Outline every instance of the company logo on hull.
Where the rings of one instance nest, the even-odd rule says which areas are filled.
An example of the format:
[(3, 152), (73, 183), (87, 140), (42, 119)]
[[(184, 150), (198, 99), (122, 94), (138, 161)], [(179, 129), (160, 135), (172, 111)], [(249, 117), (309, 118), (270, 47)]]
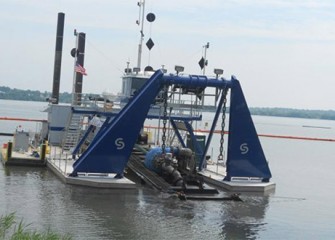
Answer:
[(117, 138), (115, 141), (116, 148), (119, 150), (123, 149), (125, 146), (125, 144), (123, 138)]
[(240, 145), (240, 150), (242, 155), (243, 153), (243, 155), (248, 153), (249, 152), (249, 148), (247, 143), (244, 143)]

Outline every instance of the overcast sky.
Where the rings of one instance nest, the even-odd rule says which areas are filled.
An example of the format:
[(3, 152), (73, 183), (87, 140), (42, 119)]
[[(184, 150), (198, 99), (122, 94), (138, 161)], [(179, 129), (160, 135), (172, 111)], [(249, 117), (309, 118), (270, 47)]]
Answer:
[[(213, 68), (221, 68), (225, 69), (224, 78), (229, 79), (234, 74), (240, 81), (248, 103), (249, 107), (283, 107), (305, 109), (335, 109), (335, 1), (330, 0), (172, 0), (146, 0), (146, 13), (153, 12), (157, 19), (152, 23), (146, 22), (144, 28), (145, 42), (151, 37), (155, 44), (150, 54), (145, 45), (143, 51), (142, 66), (150, 65), (155, 69), (165, 66), (172, 73), (175, 65), (182, 65), (188, 74), (202, 74), (198, 62), (203, 54), (203, 46), (209, 41), (210, 46), (207, 52), (208, 64), (206, 74), (213, 75)], [(138, 18), (139, 10), (136, 0), (10, 0), (0, 0), (0, 44), (1, 48), (0, 61), (0, 86), (8, 86), (14, 88), (47, 91), (51, 92), (52, 85), (55, 49), (57, 16), (58, 12), (65, 12), (65, 23), (60, 92), (71, 92), (72, 88), (74, 59), (70, 56), (70, 50), (74, 47), (75, 41), (73, 30), (86, 33), (86, 44), (85, 65), (88, 75), (83, 81), (83, 92), (98, 93), (105, 91), (117, 93), (121, 90), (121, 76), (128, 60), (133, 68), (137, 62), (137, 50), (140, 37), (139, 28), (135, 23)]]

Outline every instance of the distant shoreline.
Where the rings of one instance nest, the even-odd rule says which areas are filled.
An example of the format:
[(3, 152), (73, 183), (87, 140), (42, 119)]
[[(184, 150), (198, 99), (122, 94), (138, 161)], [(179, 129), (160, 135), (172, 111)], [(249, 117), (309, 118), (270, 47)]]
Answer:
[[(249, 108), (251, 115), (267, 116), (282, 117), (300, 118), (311, 119), (333, 120), (335, 120), (335, 111), (333, 110), (314, 110), (300, 109), (284, 108), (280, 108), (258, 107), (249, 107)], [(207, 107), (207, 111), (211, 112), (215, 111), (215, 108), (211, 106), (212, 107)], [(229, 108), (227, 108), (227, 113), (229, 113)]]
[[(312, 119), (335, 120), (335, 110), (309, 110), (303, 109), (281, 108), (255, 107), (250, 107), (250, 111), (252, 115), (286, 117)], [(8, 87), (0, 86), (0, 99), (7, 100), (31, 101), (46, 102), (46, 99), (51, 97), (51, 93), (46, 91), (44, 92), (29, 90), (12, 89)], [(72, 97), (71, 93), (64, 92), (59, 94), (60, 103), (71, 103)], [(204, 108), (206, 112), (214, 112), (216, 108), (212, 106), (205, 106)], [(229, 108), (227, 108), (227, 113), (229, 113)], [(95, 93), (91, 95), (96, 95)]]

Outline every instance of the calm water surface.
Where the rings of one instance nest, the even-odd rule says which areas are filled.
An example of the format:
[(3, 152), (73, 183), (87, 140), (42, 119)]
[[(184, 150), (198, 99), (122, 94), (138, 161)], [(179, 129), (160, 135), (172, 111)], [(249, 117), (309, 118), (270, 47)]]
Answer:
[[(158, 193), (144, 187), (132, 190), (105, 190), (65, 185), (51, 172), (45, 168), (4, 167), (0, 164), (0, 215), (13, 212), (36, 229), (45, 230), (49, 228), (60, 233), (70, 233), (74, 239), (335, 239), (335, 205), (334, 201), (335, 177), (335, 142), (297, 140), (261, 137), (263, 149), (269, 162), (273, 177), (271, 181), (276, 183), (276, 191), (268, 196), (260, 196), (253, 194), (241, 194), (244, 202), (190, 201), (180, 201), (164, 194)], [(253, 116), (258, 133), (335, 139), (335, 122), (331, 121)], [(45, 103), (0, 100), (0, 116), (15, 117), (24, 117), (46, 119), (46, 114), (40, 112)], [(12, 132), (18, 123), (0, 121), (0, 132)], [(36, 123), (23, 122), (22, 126), (27, 130), (37, 129)], [(219, 136), (214, 136), (213, 141), (213, 156), (217, 155), (217, 145)], [(320, 128), (306, 128), (305, 125), (328, 127), (328, 129)], [(0, 143), (8, 141), (8, 137), (1, 137)], [(210, 114), (205, 114), (204, 119), (210, 119)]]

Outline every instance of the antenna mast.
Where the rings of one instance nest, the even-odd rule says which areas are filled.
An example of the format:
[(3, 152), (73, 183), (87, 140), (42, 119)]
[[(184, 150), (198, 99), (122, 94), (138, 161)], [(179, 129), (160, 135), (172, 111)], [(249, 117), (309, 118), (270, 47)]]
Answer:
[(137, 4), (139, 7), (139, 18), (136, 22), (137, 24), (141, 26), (140, 35), (141, 33), (140, 42), (138, 48), (138, 55), (137, 68), (141, 69), (141, 62), (142, 50), (142, 46), (144, 38), (143, 28), (144, 26), (144, 20), (145, 4), (145, 0), (142, 0), (137, 3)]
[(207, 53), (207, 49), (209, 48), (209, 42), (207, 42), (207, 44), (203, 46), (204, 48), (204, 62), (203, 71), (203, 75), (205, 75), (205, 69), (208, 63), (207, 56), (206, 57)]

